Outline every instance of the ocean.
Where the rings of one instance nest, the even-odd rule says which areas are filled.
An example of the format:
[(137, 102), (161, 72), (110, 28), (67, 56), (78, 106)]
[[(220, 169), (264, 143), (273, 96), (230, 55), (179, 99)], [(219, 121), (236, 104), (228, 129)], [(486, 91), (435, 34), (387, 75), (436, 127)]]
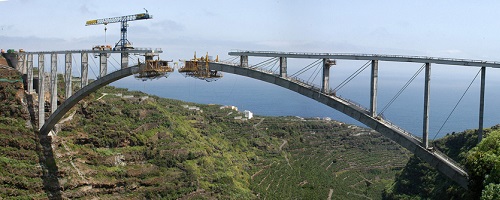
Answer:
[[(210, 82), (185, 76), (175, 71), (165, 78), (144, 81), (129, 77), (115, 82), (110, 85), (140, 91), (157, 96), (191, 102), (206, 104), (235, 105), (240, 110), (251, 110), (255, 115), (268, 116), (297, 116), (305, 118), (319, 117), (323, 118), (327, 117), (342, 122), (362, 126), (359, 122), (327, 106), (284, 88), (258, 80), (226, 73), (223, 78)], [(433, 65), (431, 74), (431, 104), (429, 139), (441, 138), (448, 133), (463, 131), (467, 129), (476, 129), (478, 124), (480, 76), (471, 84), (479, 68), (475, 67), (460, 67)], [(383, 113), (383, 117), (404, 129), (418, 136), (422, 136), (423, 124), (423, 95), (424, 85), (422, 72)], [(422, 64), (405, 64), (387, 63), (383, 68), (379, 63), (378, 100), (378, 111), (380, 112), (417, 70)], [(486, 81), (485, 111), (484, 126), (489, 127), (500, 123), (500, 107), (497, 102), (500, 96), (500, 90), (493, 87), (499, 85), (498, 70), (488, 69)], [(337, 95), (350, 99), (368, 108), (369, 104), (370, 68), (368, 68), (338, 91)], [(347, 66), (335, 66), (331, 73), (331, 88), (335, 88), (365, 62), (356, 62), (348, 62)], [(451, 112), (470, 84), (470, 88), (451, 115)], [(311, 72), (304, 77), (312, 77), (315, 73)], [(319, 76), (313, 81), (319, 85)]]

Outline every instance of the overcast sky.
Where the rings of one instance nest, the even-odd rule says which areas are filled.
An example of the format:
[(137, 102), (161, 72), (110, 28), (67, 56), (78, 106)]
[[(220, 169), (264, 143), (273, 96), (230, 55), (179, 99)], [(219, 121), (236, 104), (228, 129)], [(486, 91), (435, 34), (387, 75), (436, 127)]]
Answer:
[[(273, 50), (284, 51), (366, 53), (416, 55), (491, 60), (500, 60), (500, 23), (498, 19), (500, 2), (496, 1), (386, 1), (382, 0), (372, 1), (275, 1), (263, 0), (241, 1), (163, 1), (143, 0), (139, 1), (97, 0), (74, 1), (62, 0), (0, 0), (1, 25), (0, 36), (0, 45), (2, 49), (48, 50), (87, 49), (93, 45), (105, 43), (104, 25), (85, 26), (86, 20), (142, 13), (145, 7), (154, 18), (150, 20), (134, 21), (129, 23), (128, 39), (137, 47), (160, 47), (166, 52), (162, 56), (171, 59), (190, 58), (194, 51), (225, 55), (232, 50)], [(120, 24), (108, 24), (106, 42), (113, 45), (119, 40)]]

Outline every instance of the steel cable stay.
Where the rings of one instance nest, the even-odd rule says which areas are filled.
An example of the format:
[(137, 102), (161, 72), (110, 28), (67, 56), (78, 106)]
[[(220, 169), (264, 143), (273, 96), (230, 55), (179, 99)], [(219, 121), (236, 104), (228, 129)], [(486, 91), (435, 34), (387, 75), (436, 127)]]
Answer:
[(274, 63), (270, 70), (275, 74), (277, 70), (278, 70), (280, 65), (278, 65), (276, 64), (280, 61), (279, 60), (278, 58)]
[(395, 101), (403, 92), (414, 80), (423, 70), (425, 68), (425, 64), (421, 66), (405, 84), (396, 94), (383, 108), (379, 114), (379, 115), (383, 115), (383, 114)]
[(292, 77), (296, 77), (302, 74), (307, 71), (313, 67), (318, 63), (322, 61), (322, 59), (317, 59), (317, 60), (311, 63), (305, 67), (291, 75), (289, 76)]
[[(136, 57), (132, 57), (132, 60), (135, 60), (137, 57), (138, 62), (146, 62), (142, 59), (143, 58), (136, 56), (138, 55), (132, 55)], [(138, 63), (138, 64), (139, 64), (140, 63)]]
[(236, 61), (239, 57), (235, 56), (233, 57), (235, 58), (228, 60), (230, 61), (227, 61), (232, 63)]
[[(74, 65), (77, 66), (77, 63), (73, 54), (72, 54)], [(78, 66), (76, 69), (79, 75), (80, 73), (81, 75), (80, 69), (79, 71)]]
[[(321, 71), (322, 70), (318, 70), (322, 67), (319, 67), (320, 62), (319, 64), (318, 62), (315, 66), (317, 67), (315, 69), (307, 81), (309, 83), (311, 83), (311, 85), (315, 85), (313, 83)], [(311, 82), (310, 80), (313, 76), (315, 74), (316, 72), (316, 74)]]
[[(121, 65), (113, 56), (110, 56), (120, 67)], [(114, 66), (110, 61), (110, 64), (116, 69), (114, 70), (118, 70), (119, 69), (115, 67), (117, 66)]]
[(266, 71), (268, 67), (274, 63), (276, 62), (274, 61), (276, 60), (272, 59), (267, 62), (260, 65), (260, 69), (265, 69)]
[(129, 55), (129, 63), (131, 61), (132, 64), (138, 65), (138, 64), (134, 57), (131, 56), (133, 55)]
[(259, 68), (259, 67), (267, 65), (268, 63), (272, 63), (274, 59), (280, 59), (276, 57), (274, 57), (269, 59), (268, 59), (261, 62), (255, 65), (254, 65), (251, 67), (249, 68), (254, 69)]
[[(272, 67), (270, 62), (269, 65), (263, 67), (261, 68), (269, 71), (275, 73), (276, 70), (274, 69), (279, 60), (280, 59), (276, 59), (272, 64)], [(271, 66), (268, 70), (266, 67), (268, 67)], [(278, 69), (277, 67), (276, 69)]]
[(481, 71), (481, 67), (477, 73), (474, 78), (468, 86), (467, 88), (460, 98), (457, 103), (454, 107), (450, 113), (447, 117), (443, 124), (441, 126), (437, 133), (434, 135), (433, 140), (434, 140), (441, 131), (445, 125), (448, 121), (451, 116), (458, 106), (463, 99), (463, 98), (466, 94), (470, 88), (477, 78)]
[(275, 58), (270, 58), (266, 60), (265, 60), (254, 65), (249, 66), (249, 68), (254, 69), (258, 68), (258, 67), (264, 63), (266, 63)]
[[(91, 66), (89, 66), (90, 69), (94, 75), (94, 76), (97, 80), (99, 78), (95, 73)], [(97, 66), (97, 65), (93, 57), (92, 56), (90, 57), (95, 66)]]
[(369, 65), (370, 62), (371, 64), (371, 61), (369, 61), (367, 62), (359, 68), (352, 74), (343, 81), (336, 87), (333, 90), (334, 94), (335, 93), (345, 86), (345, 85), (351, 81), (358, 75), (366, 69)]
[(239, 59), (239, 56), (230, 56), (230, 57), (226, 59), (221, 61), (222, 62), (234, 62), (234, 59), (235, 61), (238, 57)]

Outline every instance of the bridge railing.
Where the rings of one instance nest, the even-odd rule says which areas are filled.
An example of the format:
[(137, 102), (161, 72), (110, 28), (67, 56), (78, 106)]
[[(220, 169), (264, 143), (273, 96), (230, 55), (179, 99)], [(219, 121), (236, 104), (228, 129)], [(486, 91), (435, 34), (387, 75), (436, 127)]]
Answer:
[(433, 153), (444, 159), (448, 162), (454, 165), (455, 166), (457, 166), (460, 170), (465, 169), (466, 169), (465, 166), (464, 166), (460, 163), (458, 163), (458, 162), (454, 160), (449, 157), (439, 149), (435, 149), (437, 148), (434, 146)]
[(309, 55), (316, 56), (349, 56), (370, 57), (374, 57), (397, 58), (417, 59), (436, 60), (452, 61), (463, 62), (480, 63), (491, 64), (500, 64), (500, 62), (492, 61), (488, 61), (468, 59), (461, 59), (451, 58), (439, 57), (417, 56), (398, 55), (380, 54), (363, 54), (341, 53), (321, 53), (299, 52), (289, 52), (267, 51), (253, 51), (239, 50), (235, 50), (236, 52), (245, 53), (269, 54), (295, 55), (300, 55), (305, 56)]

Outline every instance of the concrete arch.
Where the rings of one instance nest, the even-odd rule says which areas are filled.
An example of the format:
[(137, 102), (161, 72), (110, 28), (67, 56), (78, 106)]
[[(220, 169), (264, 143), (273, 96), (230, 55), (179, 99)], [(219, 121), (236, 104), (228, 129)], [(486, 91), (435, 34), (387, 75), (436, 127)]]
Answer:
[(67, 99), (59, 106), (55, 112), (51, 114), (49, 118), (41, 128), (39, 134), (47, 135), (54, 127), (57, 122), (75, 105), (82, 99), (89, 95), (91, 93), (109, 84), (110, 83), (125, 77), (138, 73), (140, 67), (136, 66), (132, 66), (127, 68), (121, 69), (104, 76), (82, 88), (75, 93)]
[(393, 125), (385, 120), (372, 117), (369, 111), (365, 110), (354, 104), (338, 97), (329, 95), (321, 92), (319, 88), (313, 88), (312, 86), (287, 78), (283, 78), (277, 75), (259, 71), (254, 69), (219, 63), (210, 63), (210, 69), (234, 74), (244, 76), (274, 84), (293, 91), (315, 100), (339, 111), (347, 115), (384, 135), (410, 151), (450, 178), (464, 188), (468, 188), (468, 176), (467, 172), (451, 161), (446, 156), (434, 151), (428, 150), (421, 146), (421, 141), (417, 138)]
[[(315, 88), (309, 85), (287, 78), (282, 78), (277, 75), (259, 71), (254, 69), (219, 63), (210, 63), (210, 69), (248, 77), (274, 84), (293, 91), (315, 100), (339, 111), (347, 115), (384, 135), (410, 151), (437, 169), (464, 188), (468, 187), (468, 173), (462, 169), (451, 161), (444, 155), (437, 152), (426, 149), (420, 145), (421, 141), (417, 138), (386, 121), (372, 117), (368, 111), (346, 100), (320, 92), (319, 88)], [(139, 67), (134, 65), (133, 67), (125, 68), (111, 73), (89, 84), (74, 94), (63, 103), (58, 108), (49, 118), (40, 130), (40, 134), (46, 135), (53, 129), (55, 125), (68, 111), (82, 99), (100, 88), (122, 78), (138, 73)]]

